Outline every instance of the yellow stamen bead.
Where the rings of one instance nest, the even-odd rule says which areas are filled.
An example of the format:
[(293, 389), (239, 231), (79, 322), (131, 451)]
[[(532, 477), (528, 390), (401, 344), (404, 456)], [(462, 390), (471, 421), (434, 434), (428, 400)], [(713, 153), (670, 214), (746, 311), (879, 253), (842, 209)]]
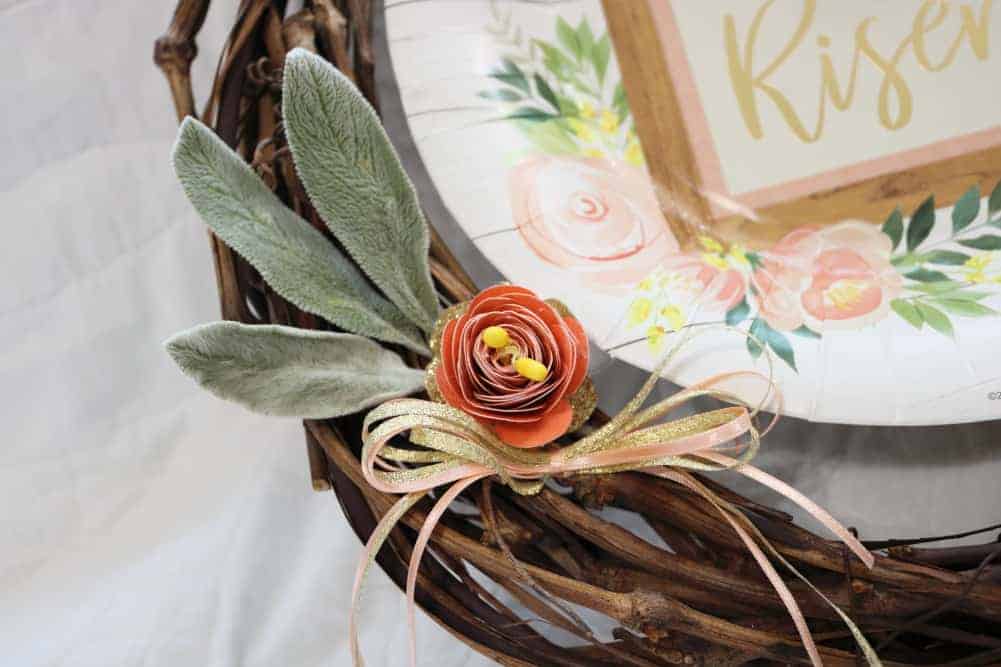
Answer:
[(499, 326), (491, 326), (482, 331), (482, 339), (485, 345), (493, 349), (501, 349), (509, 344), (510, 338), (505, 329)]
[(515, 360), (514, 365), (515, 370), (522, 376), (532, 381), (539, 382), (545, 379), (548, 374), (548, 370), (544, 364), (527, 357), (522, 357)]

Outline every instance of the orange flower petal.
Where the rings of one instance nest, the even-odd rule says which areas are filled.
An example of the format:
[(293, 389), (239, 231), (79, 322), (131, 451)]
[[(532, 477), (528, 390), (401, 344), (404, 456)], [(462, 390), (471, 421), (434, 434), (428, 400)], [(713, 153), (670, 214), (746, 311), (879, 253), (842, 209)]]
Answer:
[(525, 288), (512, 285), (501, 284), (490, 287), (483, 290), (470, 302), (468, 312), (473, 313), (477, 311), (477, 308), (483, 300), (501, 296), (507, 296), (515, 294), (527, 295), (533, 298), (538, 298), (532, 291)]
[(565, 317), (564, 320), (575, 341), (576, 357), (574, 372), (568, 385), (567, 393), (571, 394), (579, 388), (587, 373), (589, 361), (589, 346), (587, 336), (582, 326), (576, 318), (570, 317)]
[(527, 423), (499, 422), (493, 424), (493, 429), (498, 437), (509, 445), (520, 448), (529, 448), (542, 446), (550, 442), (567, 432), (573, 417), (573, 410), (568, 400), (564, 399), (557, 403), (551, 411), (541, 417), (538, 421)]

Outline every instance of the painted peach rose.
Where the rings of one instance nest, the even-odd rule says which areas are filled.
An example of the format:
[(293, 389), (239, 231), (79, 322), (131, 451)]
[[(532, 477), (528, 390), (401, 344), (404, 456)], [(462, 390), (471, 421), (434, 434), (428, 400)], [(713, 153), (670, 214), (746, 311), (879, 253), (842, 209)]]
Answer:
[[(445, 314), (440, 334), (431, 342), (436, 356), (429, 368), (429, 394), (469, 414), (494, 431), (501, 440), (515, 447), (535, 447), (547, 444), (565, 433), (589, 415), (576, 414), (570, 398), (585, 382), (589, 357), (587, 336), (579, 323), (560, 303), (542, 301), (529, 289), (508, 285), (499, 285), (484, 290), (469, 302)], [(577, 401), (578, 413), (583, 407)], [(593, 400), (586, 412), (593, 409)]]
[(635, 283), (651, 272), (663, 260), (679, 249), (662, 215), (648, 177), (643, 169), (627, 164), (613, 164), (603, 159), (550, 156), (539, 156), (519, 164), (510, 174), (510, 191), (515, 224), (526, 243), (543, 261), (581, 273), (589, 285), (614, 286)]
[(827, 227), (809, 226), (801, 227), (786, 235), (768, 252), (763, 254), (763, 261), (753, 274), (753, 283), (758, 293), (760, 314), (773, 329), (792, 330), (804, 325), (815, 330), (856, 329), (879, 321), (887, 315), (891, 301), (901, 293), (903, 280), (890, 261), (892, 246), (890, 239), (875, 226), (861, 221), (846, 221)]
[(748, 283), (747, 274), (750, 264), (741, 247), (735, 244), (728, 249), (711, 237), (704, 236), (698, 238), (701, 250), (673, 256), (663, 264), (663, 269), (668, 273), (687, 282), (690, 288), (697, 292), (701, 303), (718, 310), (727, 311), (739, 303), (745, 296)]

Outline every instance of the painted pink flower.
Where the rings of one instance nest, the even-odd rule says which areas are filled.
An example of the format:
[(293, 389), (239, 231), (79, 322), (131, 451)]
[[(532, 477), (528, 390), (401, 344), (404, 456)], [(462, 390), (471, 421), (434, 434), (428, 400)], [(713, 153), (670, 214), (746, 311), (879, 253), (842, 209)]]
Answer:
[(551, 264), (580, 272), (589, 285), (616, 286), (637, 283), (679, 248), (664, 219), (647, 175), (642, 169), (626, 164), (612, 164), (603, 159), (550, 156), (538, 156), (521, 163), (511, 172), (509, 185), (515, 224), (526, 243), (540, 258)]
[(846, 221), (828, 227), (808, 226), (798, 228), (784, 237), (763, 256), (763, 261), (753, 274), (753, 283), (759, 295), (759, 312), (770, 326), (779, 330), (792, 330), (805, 324), (813, 330), (856, 329), (880, 321), (889, 312), (890, 302), (902, 292), (902, 278), (890, 262), (892, 241), (875, 226), (862, 221)]
[[(663, 265), (666, 272), (671, 275), (688, 281), (690, 285), (696, 289), (700, 303), (711, 308), (726, 311), (734, 307), (744, 298), (747, 287), (747, 279), (746, 274), (731, 264), (727, 255), (721, 252), (712, 252), (709, 251), (680, 255), (671, 258)], [(746, 258), (738, 261), (747, 262)]]

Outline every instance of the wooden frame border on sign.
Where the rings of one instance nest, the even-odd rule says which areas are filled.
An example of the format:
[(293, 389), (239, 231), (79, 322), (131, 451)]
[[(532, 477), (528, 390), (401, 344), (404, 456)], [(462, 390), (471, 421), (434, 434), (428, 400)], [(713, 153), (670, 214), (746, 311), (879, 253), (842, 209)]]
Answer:
[(921, 149), (922, 163), (847, 182), (833, 183), (785, 200), (754, 207), (757, 222), (712, 206), (703, 194), (708, 188), (694, 151), (690, 117), (686, 123), (684, 90), (670, 70), (652, 4), (670, 0), (601, 0), (618, 60), (623, 82), (648, 167), (669, 224), (683, 247), (689, 247), (701, 223), (716, 236), (753, 247), (766, 247), (802, 224), (828, 224), (847, 219), (861, 219), (880, 224), (896, 206), (908, 213), (933, 193), (938, 207), (951, 205), (974, 184), (979, 184), (982, 192), (988, 192), (1001, 178), (1001, 145), (996, 145), (1001, 129), (989, 130), (992, 147), (969, 149), (984, 143), (975, 136), (939, 148), (939, 143)]

